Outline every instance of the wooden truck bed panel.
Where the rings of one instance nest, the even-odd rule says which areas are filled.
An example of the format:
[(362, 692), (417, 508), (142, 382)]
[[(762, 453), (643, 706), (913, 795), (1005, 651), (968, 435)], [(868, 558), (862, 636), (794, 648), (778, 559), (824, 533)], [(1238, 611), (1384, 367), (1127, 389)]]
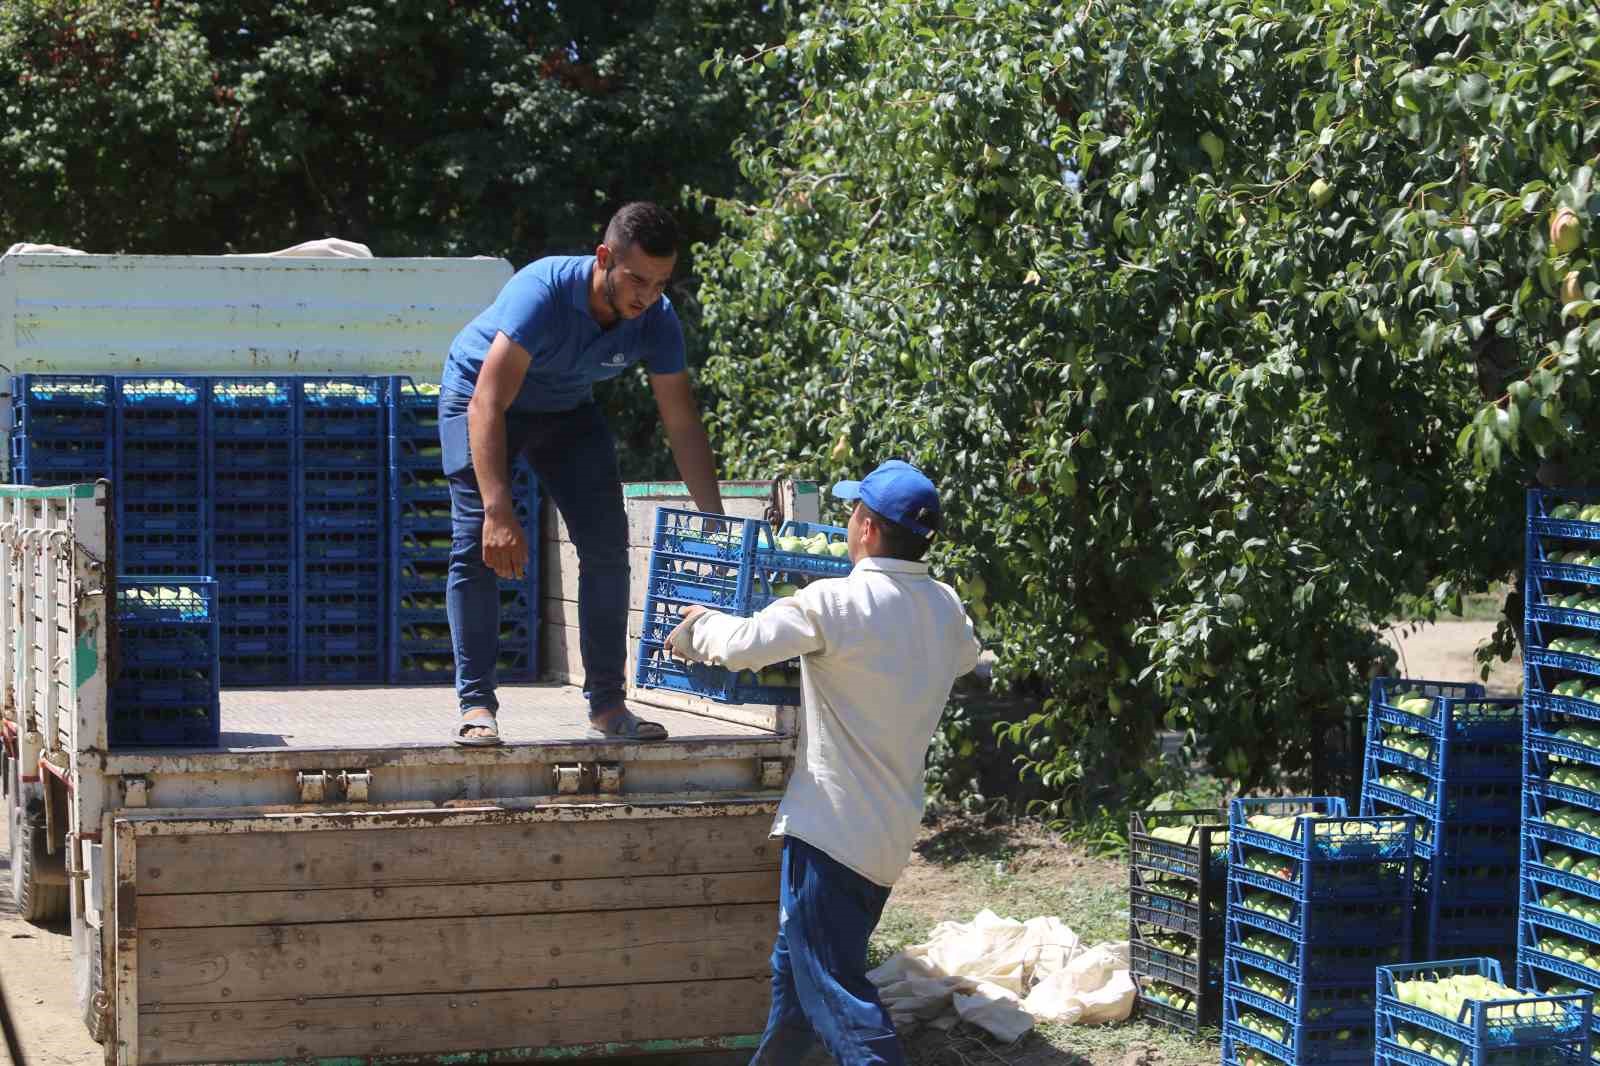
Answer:
[(775, 806), (772, 801), (731, 801), (687, 806), (557, 804), (529, 811), (456, 811), (442, 816), (367, 812), (356, 822), (341, 816), (209, 818), (148, 815), (116, 822), (118, 1019), (125, 1063), (258, 1062), (311, 1057), (439, 1056), (493, 1050), (497, 1057), (606, 1055), (689, 1039), (715, 1046), (746, 1046), (764, 1026), (767, 960), (775, 930), (779, 847), (768, 835)]

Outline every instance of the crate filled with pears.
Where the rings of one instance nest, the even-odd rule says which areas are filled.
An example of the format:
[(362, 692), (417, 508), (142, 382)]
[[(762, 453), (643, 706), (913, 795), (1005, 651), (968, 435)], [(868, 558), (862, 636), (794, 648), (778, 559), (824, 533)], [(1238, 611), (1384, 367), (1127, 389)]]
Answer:
[(1374, 972), (1381, 963), (1403, 961), (1411, 937), (1414, 815), (1354, 816), (1340, 797), (1236, 798), (1229, 808), (1223, 1011), (1224, 1062), (1239, 1062), (1260, 1052), (1286, 1064), (1371, 1062), (1374, 1054)]
[(1414, 958), (1495, 957), (1508, 969), (1514, 966), (1522, 767), (1522, 704), (1518, 697), (1492, 696), (1479, 684), (1400, 678), (1376, 678), (1370, 686), (1361, 806), (1362, 814), (1413, 814), (1417, 819)]
[(684, 662), (668, 655), (665, 642), (688, 606), (703, 606), (747, 618), (780, 599), (792, 596), (812, 580), (847, 575), (851, 569), (847, 528), (806, 522), (785, 521), (776, 530), (766, 521), (663, 507), (658, 509), (647, 578), (644, 614), (635, 671), (638, 686), (672, 690), (724, 703), (798, 704), (801, 675), (798, 660), (772, 665), (759, 673)]
[(1219, 1023), (1221, 1002), (1222, 936), (1227, 866), (1227, 813), (1217, 808), (1134, 812), (1129, 825), (1130, 930), (1130, 964), (1139, 992), (1137, 1010), (1143, 1018), (1193, 1034)]
[(1521, 990), (1505, 984), (1498, 959), (1480, 957), (1380, 967), (1376, 982), (1377, 1063), (1381, 1066), (1430, 1066), (1440, 1062), (1472, 1066), (1498, 1064), (1587, 1063), (1591, 1053), (1590, 1020), (1594, 994), (1586, 990), (1540, 992)]

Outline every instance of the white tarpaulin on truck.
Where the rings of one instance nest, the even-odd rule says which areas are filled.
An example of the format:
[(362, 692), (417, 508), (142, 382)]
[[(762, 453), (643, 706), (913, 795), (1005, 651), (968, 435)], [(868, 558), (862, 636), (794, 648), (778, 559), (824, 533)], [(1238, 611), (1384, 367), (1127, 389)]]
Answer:
[[(333, 237), (303, 242), (277, 251), (257, 253), (227, 253), (231, 256), (263, 256), (337, 258), (373, 258), (370, 248), (364, 244)], [(18, 242), (9, 247), (5, 254), (46, 254), (87, 255), (84, 251), (59, 245)]]
[(927, 942), (906, 948), (868, 974), (899, 1029), (925, 1024), (944, 1029), (964, 1020), (1007, 1042), (1022, 1037), (1038, 1020), (1066, 1024), (1094, 1024), (1125, 1020), (1131, 1013), (1137, 991), (1130, 971), (1128, 942), (1103, 943), (1087, 948), (1070, 928), (1052, 915), (1020, 922), (982, 910), (971, 923), (943, 922), (936, 926)]

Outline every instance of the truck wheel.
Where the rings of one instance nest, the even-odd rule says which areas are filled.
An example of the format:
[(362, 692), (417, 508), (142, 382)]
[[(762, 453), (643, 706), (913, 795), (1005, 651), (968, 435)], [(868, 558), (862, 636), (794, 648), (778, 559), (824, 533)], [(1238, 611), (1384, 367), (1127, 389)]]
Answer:
[(110, 1002), (105, 990), (102, 953), (102, 930), (84, 922), (85, 932), (83, 958), (79, 960), (77, 968), (78, 998), (86, 1027), (92, 1040), (103, 1044), (109, 1035), (110, 1023)]
[(13, 898), (18, 915), (29, 922), (42, 923), (66, 917), (68, 910), (67, 886), (63, 884), (47, 884), (40, 880), (41, 866), (47, 847), (44, 827), (31, 824), (21, 801), (20, 781), (15, 779), (17, 768), (13, 761), (11, 788), (7, 804), (10, 817), (8, 825)]

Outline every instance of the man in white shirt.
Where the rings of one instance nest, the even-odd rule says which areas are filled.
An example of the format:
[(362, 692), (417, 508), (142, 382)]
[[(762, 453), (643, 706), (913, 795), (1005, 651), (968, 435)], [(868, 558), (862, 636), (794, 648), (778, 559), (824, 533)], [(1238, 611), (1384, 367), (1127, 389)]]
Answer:
[(667, 641), (672, 653), (684, 659), (750, 671), (800, 656), (802, 671), (802, 716), (796, 764), (772, 832), (783, 837), (779, 929), (772, 957), (772, 1003), (767, 1030), (752, 1062), (763, 1066), (795, 1066), (819, 1036), (840, 1066), (904, 1063), (903, 1053), (891, 1021), (866, 974), (867, 945), (893, 884), (908, 861), (923, 812), (925, 754), (955, 679), (975, 668), (981, 650), (972, 624), (953, 589), (931, 578), (923, 558), (941, 517), (937, 490), (920, 470), (890, 459), (861, 481), (839, 482), (833, 495), (856, 501), (848, 524), (848, 546), (853, 568), (848, 577), (820, 580), (744, 619), (692, 606)]

